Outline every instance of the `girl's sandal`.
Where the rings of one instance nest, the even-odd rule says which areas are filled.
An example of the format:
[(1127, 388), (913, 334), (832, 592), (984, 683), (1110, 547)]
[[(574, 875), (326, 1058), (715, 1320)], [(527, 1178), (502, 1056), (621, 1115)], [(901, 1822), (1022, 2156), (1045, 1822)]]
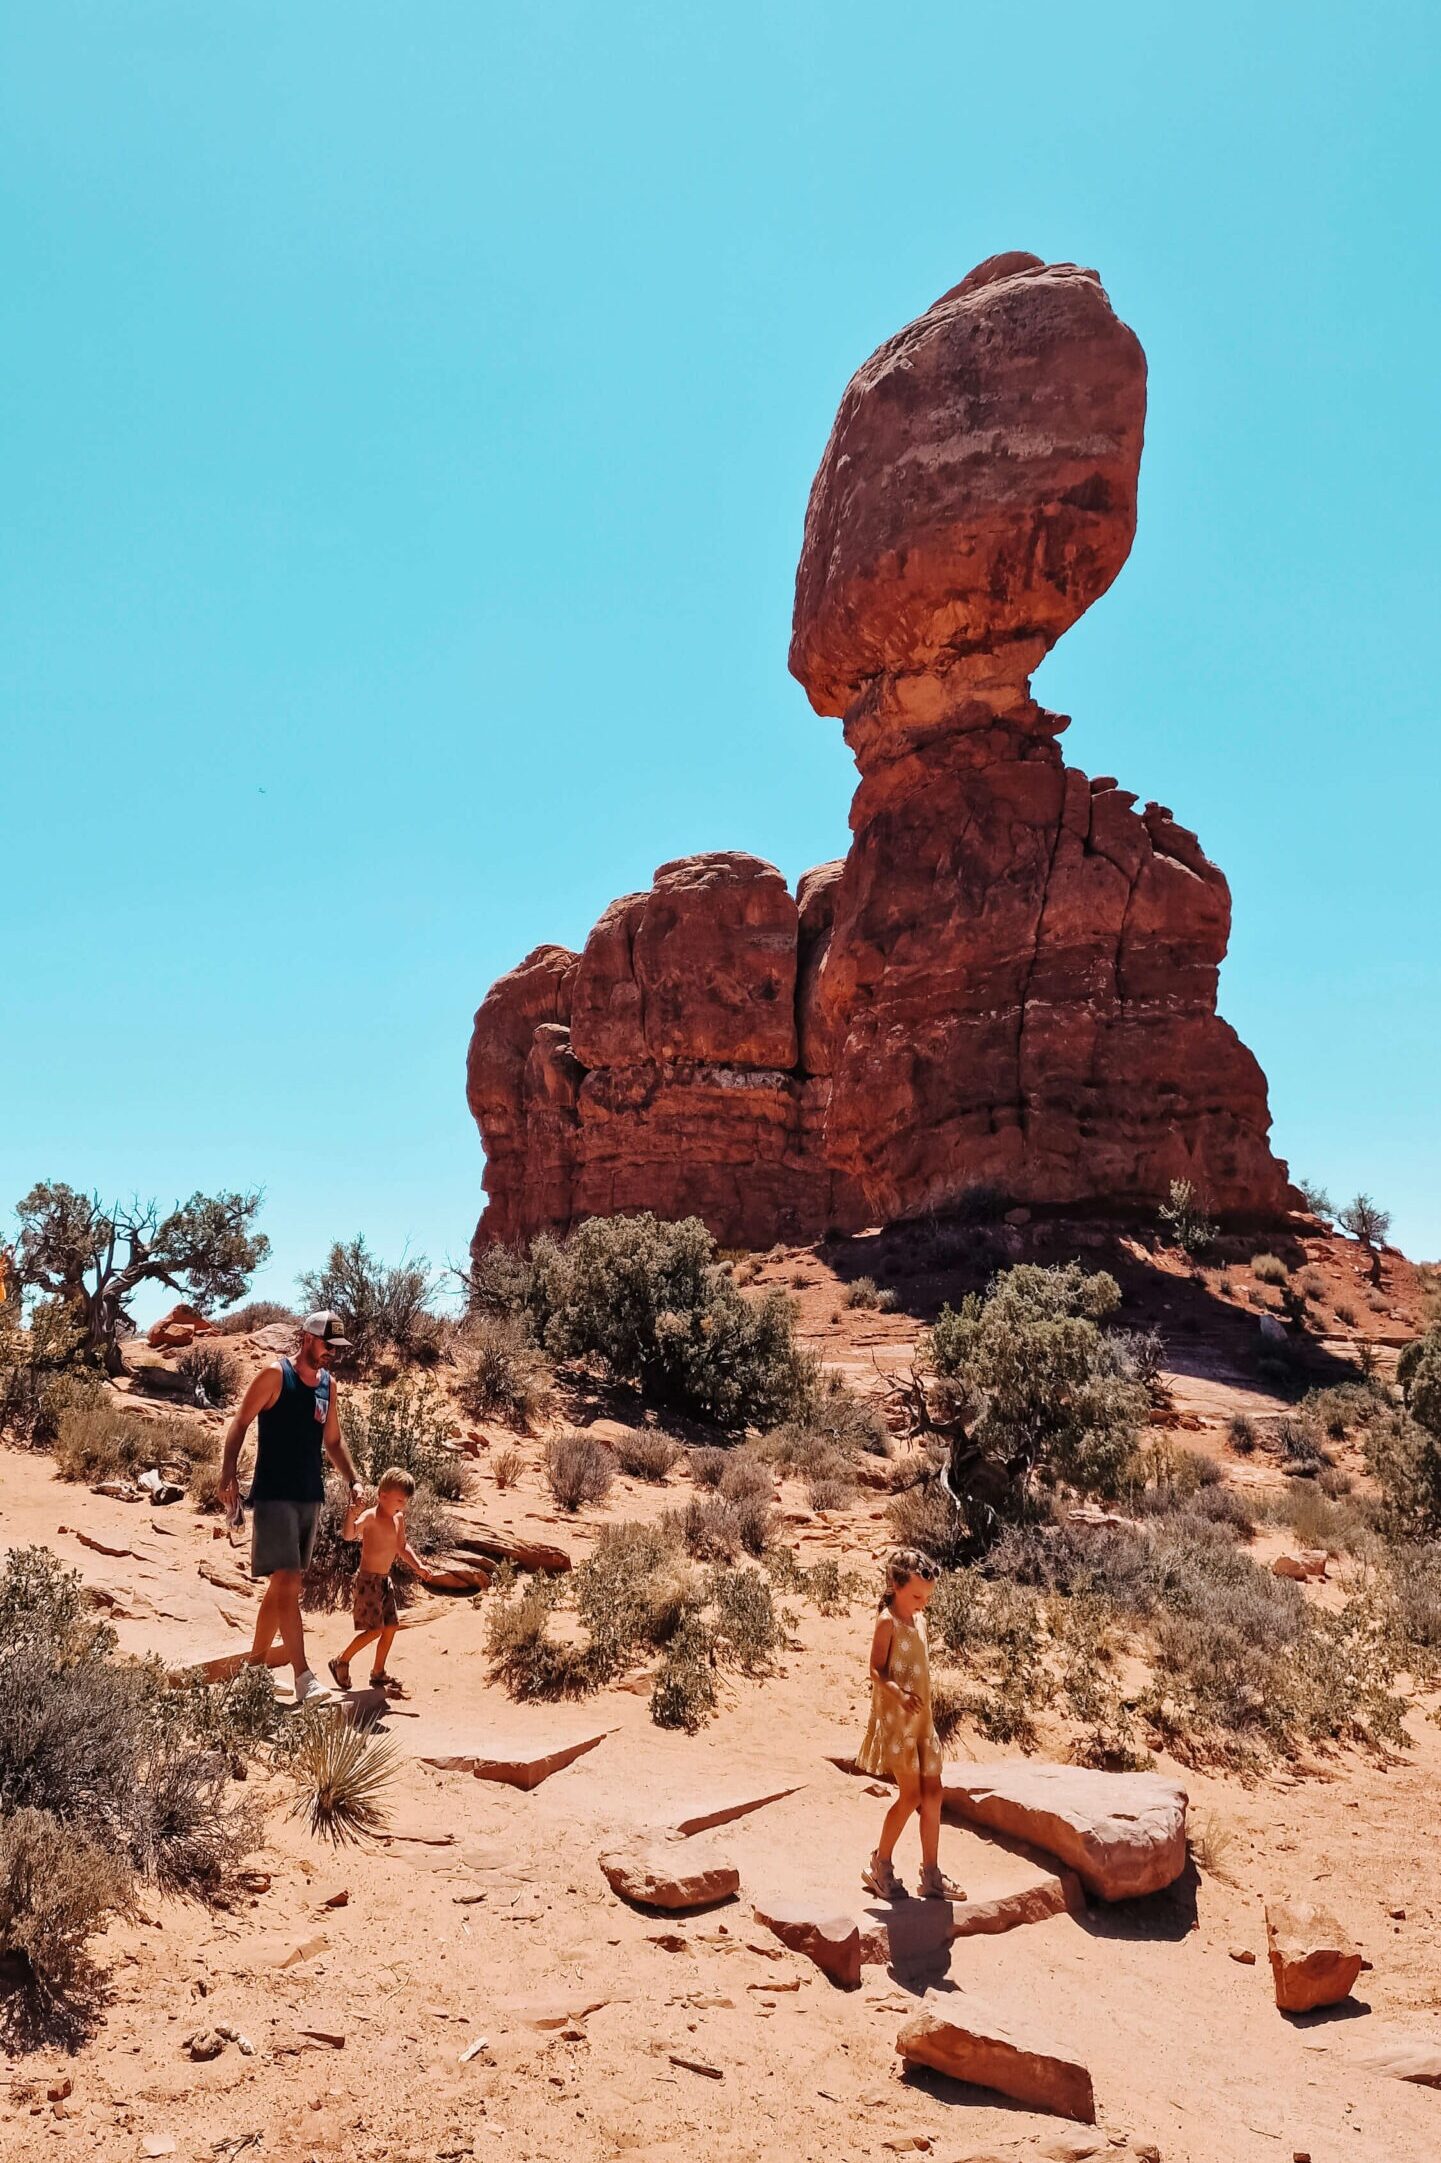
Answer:
[(382, 1671), (374, 1674), (370, 1677), (370, 1687), (382, 1689), (389, 1698), (403, 1698), (408, 1694), (403, 1684), (397, 1679)]
[(351, 1689), (351, 1678), (349, 1662), (336, 1658), (328, 1661), (328, 1668), (338, 1688), (345, 1692)]
[(874, 1853), (862, 1874), (862, 1887), (881, 1900), (898, 1900), (907, 1897), (905, 1885), (897, 1878), (892, 1862)]
[(937, 1865), (923, 1868), (919, 1883), (919, 1890), (922, 1898), (947, 1900), (952, 1902), (963, 1901), (966, 1897), (963, 1889), (945, 1875)]

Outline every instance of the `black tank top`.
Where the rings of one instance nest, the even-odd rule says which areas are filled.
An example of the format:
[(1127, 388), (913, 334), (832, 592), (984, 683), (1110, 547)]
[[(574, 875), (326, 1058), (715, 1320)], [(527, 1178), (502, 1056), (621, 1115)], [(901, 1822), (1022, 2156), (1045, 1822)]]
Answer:
[(297, 1502), (318, 1502), (324, 1500), (323, 1437), (331, 1397), (331, 1376), (322, 1368), (313, 1387), (302, 1382), (292, 1362), (285, 1358), (282, 1363), (282, 1386), (275, 1404), (259, 1414), (257, 1459), (249, 1500), (283, 1500)]

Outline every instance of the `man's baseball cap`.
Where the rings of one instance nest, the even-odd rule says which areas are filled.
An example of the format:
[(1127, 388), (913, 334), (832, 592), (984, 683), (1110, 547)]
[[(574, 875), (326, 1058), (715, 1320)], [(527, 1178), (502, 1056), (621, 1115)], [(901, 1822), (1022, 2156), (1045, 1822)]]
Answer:
[(331, 1310), (322, 1310), (307, 1315), (301, 1326), (304, 1333), (320, 1339), (329, 1347), (340, 1349), (352, 1349), (352, 1342), (345, 1333), (343, 1317)]

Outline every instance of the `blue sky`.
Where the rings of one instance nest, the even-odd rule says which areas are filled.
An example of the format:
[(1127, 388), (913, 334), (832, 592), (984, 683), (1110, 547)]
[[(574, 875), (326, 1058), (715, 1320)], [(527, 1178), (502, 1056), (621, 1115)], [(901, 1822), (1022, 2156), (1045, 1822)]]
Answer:
[(1151, 394), (1137, 546), (1117, 585), (1045, 663), (1038, 693), (1074, 716), (1067, 755), (1175, 808), (1230, 875), (1236, 918), (1221, 1004), (1268, 1070), (1277, 1146), (1301, 1173), (1382, 1199), (1411, 1252), (1441, 1253), (1441, 860), (1433, 654), (1438, 559), (1436, 11), (1427, 5), (1102, 5), (576, 4), (44, 0), (0, 23), (0, 172), (8, 325), (0, 352), (0, 728), (4, 731), (0, 1207), (42, 1176), (121, 1193), (263, 1185), (276, 1295), (335, 1238), (363, 1229), (383, 1255), (461, 1256), (480, 1202), (481, 1153), (462, 1098), (469, 1017), (493, 977), (544, 938), (578, 944), (603, 904), (686, 851), (743, 846), (797, 873), (844, 850), (853, 771), (836, 723), (817, 719), (784, 670), (792, 580), (807, 489), (845, 379), (875, 345), (989, 253), (1014, 246), (1095, 265), (1149, 353)]

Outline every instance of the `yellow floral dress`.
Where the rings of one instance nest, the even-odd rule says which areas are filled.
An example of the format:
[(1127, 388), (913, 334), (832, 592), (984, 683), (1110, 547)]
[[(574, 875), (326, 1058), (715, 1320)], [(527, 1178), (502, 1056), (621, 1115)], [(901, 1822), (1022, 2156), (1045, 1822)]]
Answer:
[(873, 1679), (870, 1717), (856, 1762), (859, 1769), (871, 1774), (896, 1776), (898, 1771), (918, 1765), (921, 1776), (939, 1777), (942, 1767), (942, 1752), (931, 1714), (931, 1690), (926, 1636), (920, 1616), (907, 1623), (893, 1616), (893, 1635), (886, 1673), (888, 1679), (920, 1700), (917, 1709), (908, 1711)]

